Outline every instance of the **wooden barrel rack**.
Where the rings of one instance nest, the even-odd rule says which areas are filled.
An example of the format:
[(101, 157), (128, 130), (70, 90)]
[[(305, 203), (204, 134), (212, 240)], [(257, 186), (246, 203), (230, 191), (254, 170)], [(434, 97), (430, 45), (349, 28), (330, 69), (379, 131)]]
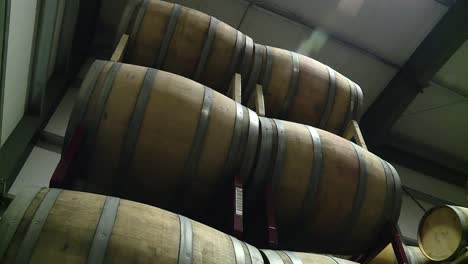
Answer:
[[(78, 123), (76, 128), (71, 134), (67, 143), (64, 148), (62, 157), (54, 172), (50, 182), (50, 188), (67, 188), (68, 184), (73, 181), (68, 174), (69, 167), (75, 158), (81, 147), (86, 133)], [(399, 264), (408, 263), (405, 251), (401, 241), (400, 234), (396, 223), (388, 223), (384, 231), (381, 235), (381, 243), (368, 253), (353, 257), (352, 260), (362, 263), (368, 263), (380, 252), (388, 245), (392, 245), (395, 253), (396, 259)], [(231, 185), (232, 195), (230, 201), (225, 201), (232, 210), (232, 232), (236, 238), (242, 239), (244, 235), (244, 209), (242, 205), (244, 197), (244, 175), (235, 175), (234, 179)], [(271, 185), (264, 190), (264, 204), (263, 217), (265, 225), (265, 244), (270, 248), (278, 248), (278, 243), (277, 220), (275, 217)], [(266, 111), (262, 85), (256, 84), (252, 95), (246, 105), (255, 111), (258, 116), (265, 116)], [(344, 130), (343, 137), (348, 140), (353, 140), (362, 148), (367, 149), (366, 145), (358, 124), (356, 120), (350, 120)], [(227, 95), (240, 104), (242, 100), (242, 78), (241, 74), (236, 73), (230, 83)], [(122, 61), (128, 41), (128, 35), (123, 34), (110, 60), (116, 62)]]

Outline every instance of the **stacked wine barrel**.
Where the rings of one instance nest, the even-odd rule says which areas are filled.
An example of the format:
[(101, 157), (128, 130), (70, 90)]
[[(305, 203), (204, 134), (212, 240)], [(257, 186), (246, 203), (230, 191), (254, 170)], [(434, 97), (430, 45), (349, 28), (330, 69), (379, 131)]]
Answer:
[(294, 52), (253, 43), (251, 38), (215, 18), (192, 9), (168, 2), (153, 0), (142, 0), (140, 1), (130, 1), (123, 14), (116, 41), (125, 33), (130, 34), (129, 45), (125, 62), (133, 64), (165, 70), (197, 81), (224, 94), (234, 73), (241, 73), (243, 81), (243, 101), (247, 102), (252, 95), (256, 84), (262, 85), (264, 91), (267, 117), (279, 118), (314, 126), (341, 135), (350, 119), (359, 120), (362, 113), (363, 94), (359, 86), (331, 68), (313, 59)]
[(88, 132), (75, 168), (85, 183), (83, 190), (107, 194), (113, 194), (178, 212), (200, 219), (210, 211), (210, 206), (224, 186), (232, 181), (235, 174), (241, 173), (246, 190), (246, 200), (257, 200), (267, 183), (272, 185), (281, 241), (288, 250), (313, 250), (330, 253), (352, 254), (369, 249), (375, 243), (383, 226), (387, 223), (397, 221), (400, 207), (399, 179), (394, 167), (366, 150), (334, 134), (309, 126), (281, 120), (259, 117), (252, 111), (223, 95), (192, 80), (170, 73), (140, 66), (102, 61), (95, 61), (84, 82), (70, 120), (68, 136), (79, 125)]
[(181, 263), (201, 263), (214, 264), (223, 263), (252, 264), (275, 263), (333, 264), (338, 263), (346, 264), (354, 262), (329, 256), (285, 251), (260, 250), (235, 238), (185, 217), (157, 208), (118, 198), (79, 192), (45, 188), (18, 195), (9, 206), (0, 223), (0, 263)]
[[(399, 177), (393, 166), (360, 146), (340, 137), (350, 120), (360, 120), (363, 96), (360, 87), (331, 68), (301, 54), (253, 43), (252, 39), (213, 17), (179, 5), (153, 0), (129, 1), (118, 31), (130, 35), (124, 61), (129, 64), (96, 60), (83, 81), (66, 133), (65, 146), (71, 145), (72, 138), (79, 132), (84, 135), (77, 155), (70, 165), (65, 187), (83, 191), (120, 197), (169, 210), (209, 224), (215, 218), (226, 223), (226, 218), (215, 216), (218, 211), (214, 204), (230, 207), (234, 199), (225, 199), (234, 180), (240, 178), (244, 189), (246, 237), (257, 237), (264, 227), (255, 222), (263, 215), (261, 206), (266, 187), (271, 186), (274, 216), (278, 223), (279, 245), (284, 250), (350, 255), (363, 253), (376, 246), (385, 227), (397, 221), (400, 212), (401, 194)], [(170, 213), (132, 202), (88, 194), (56, 190), (43, 190), (31, 201), (53, 199), (46, 204), (38, 205), (37, 214), (43, 206), (49, 208), (39, 219), (48, 219), (42, 231), (36, 231), (34, 244), (30, 244), (29, 231), (17, 232), (5, 257), (12, 262), (16, 258), (47, 259), (53, 255), (52, 250), (60, 249), (60, 258), (79, 259), (97, 257), (107, 260), (137, 258), (141, 263), (156, 259), (163, 262), (255, 263), (339, 263), (335, 259), (325, 256), (265, 250), (260, 253), (252, 247), (185, 218)], [(257, 85), (261, 85), (265, 96), (266, 118), (260, 115), (243, 105), (252, 97)], [(225, 96), (229, 82), (236, 72), (241, 73), (243, 101), (237, 102)], [(25, 208), (22, 227), (26, 229), (30, 222), (34, 223), (33, 209)], [(103, 227), (106, 246), (94, 245), (93, 234), (100, 235)], [(63, 235), (63, 241), (48, 243), (55, 233)], [(82, 217), (69, 222), (67, 213), (74, 215), (81, 210)], [(113, 216), (112, 225), (101, 224), (103, 218)], [(61, 197), (65, 200), (63, 208), (54, 207)], [(189, 247), (191, 254), (189, 260), (186, 253)], [(75, 235), (75, 229), (85, 231)], [(70, 235), (76, 239), (68, 241)]]

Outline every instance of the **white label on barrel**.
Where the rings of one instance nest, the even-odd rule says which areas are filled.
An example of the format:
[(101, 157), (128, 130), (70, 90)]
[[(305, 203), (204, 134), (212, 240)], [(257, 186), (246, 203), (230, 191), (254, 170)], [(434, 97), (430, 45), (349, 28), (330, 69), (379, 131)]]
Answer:
[(242, 216), (243, 214), (243, 192), (242, 188), (236, 187), (235, 190), (235, 211), (236, 215), (238, 215)]

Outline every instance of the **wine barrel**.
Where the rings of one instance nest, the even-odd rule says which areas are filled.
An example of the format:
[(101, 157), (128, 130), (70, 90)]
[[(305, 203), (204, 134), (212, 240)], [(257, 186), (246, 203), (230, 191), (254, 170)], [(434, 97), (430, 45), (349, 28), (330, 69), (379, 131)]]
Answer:
[(257, 83), (262, 85), (264, 93), (266, 116), (283, 119), (314, 126), (341, 135), (351, 119), (359, 120), (362, 114), (363, 106), (363, 96), (361, 88), (355, 83), (326, 65), (306, 56), (282, 49), (255, 44), (253, 65), (248, 83), (244, 85), (243, 98), (247, 102), (253, 94), (254, 88)]
[[(399, 177), (393, 167), (372, 154), (344, 139), (328, 132), (295, 123), (258, 117), (255, 113), (230, 99), (189, 79), (169, 73), (139, 66), (108, 62), (96, 61), (82, 84), (78, 101), (73, 109), (65, 140), (66, 144), (77, 127), (86, 130), (86, 137), (72, 171), (78, 175), (86, 175), (84, 187), (70, 187), (76, 189), (105, 194), (112, 194), (179, 212), (203, 222), (213, 203), (235, 175), (240, 175), (246, 187), (245, 199), (253, 201), (262, 196), (265, 184), (272, 181), (282, 245), (287, 245), (289, 250), (319, 251), (324, 253), (347, 254), (361, 253), (376, 241), (379, 232), (386, 223), (396, 221), (401, 202)], [(258, 219), (259, 209), (245, 215), (246, 219)], [(262, 228), (253, 228), (252, 233), (261, 232)]]
[(78, 99), (72, 112), (65, 138), (65, 144), (69, 143), (71, 134), (78, 128), (84, 129), (86, 136), (79, 155), (73, 166), (79, 175), (86, 175), (84, 190), (104, 194), (113, 194), (165, 208), (177, 208), (191, 216), (203, 214), (218, 190), (233, 178), (233, 173), (247, 174), (253, 164), (258, 138), (258, 117), (254, 112), (213, 90), (186, 78), (170, 73), (140, 66), (100, 61), (95, 61), (83, 82)]
[[(401, 204), (401, 187), (399, 177), (392, 165), (353, 143), (331, 133), (302, 124), (260, 117), (261, 143), (255, 167), (246, 183), (246, 197), (255, 197), (255, 193), (260, 193), (266, 184), (271, 185), (279, 230), (279, 240), (284, 248), (302, 251), (312, 250), (323, 253), (350, 255), (370, 250), (377, 242), (385, 225), (396, 222), (399, 216)], [(253, 214), (259, 208), (252, 208)]]
[(252, 39), (217, 19), (195, 10), (174, 4), (156, 0), (130, 1), (124, 12), (118, 32), (130, 34), (130, 38), (125, 62), (164, 70), (193, 79), (225, 94), (234, 73), (239, 71), (242, 75), (243, 99), (245, 104), (253, 93), (256, 84), (260, 84), (264, 87), (267, 116), (289, 120), (318, 127), (341, 135), (351, 119), (359, 120), (362, 113), (363, 94), (359, 86), (329, 67), (311, 58), (286, 50), (253, 43)]
[(123, 32), (130, 35), (125, 62), (164, 70), (193, 79), (222, 92), (226, 92), (233, 75), (239, 68), (240, 64), (250, 65), (249, 61), (242, 62), (243, 53), (246, 53), (245, 60), (249, 58), (248, 54), (252, 54), (252, 40), (237, 30), (216, 18), (195, 10), (171, 3), (154, 0), (142, 0), (138, 1), (130, 1), (125, 8), (118, 30), (117, 39)]
[(441, 206), (437, 206), (426, 212), (420, 222), (418, 230), (418, 241), (420, 249), (425, 256), (431, 260), (439, 262), (453, 260), (464, 253), (468, 244), (468, 208), (446, 205)]
[[(42, 188), (34, 191), (30, 190), (16, 197), (5, 212), (0, 222), (0, 263), (174, 263), (241, 263), (262, 264), (264, 260), (259, 250), (250, 245), (190, 219), (158, 208), (114, 197), (57, 189)], [(288, 252), (272, 252), (277, 254), (286, 255), (291, 261), (281, 263), (334, 263), (319, 255)]]
[(272, 250), (262, 249), (261, 251), (264, 257), (267, 261), (264, 263), (275, 264), (304, 264), (308, 263), (313, 264), (345, 264), (356, 263), (351, 261), (339, 258), (333, 256), (316, 254), (310, 253), (294, 252), (286, 251), (276, 251)]
[[(421, 250), (417, 247), (403, 245), (406, 254), (408, 259), (408, 263), (411, 264), (423, 264), (434, 263), (428, 259), (422, 254)], [(368, 263), (371, 264), (398, 264), (391, 244), (390, 244), (380, 253), (372, 260)]]

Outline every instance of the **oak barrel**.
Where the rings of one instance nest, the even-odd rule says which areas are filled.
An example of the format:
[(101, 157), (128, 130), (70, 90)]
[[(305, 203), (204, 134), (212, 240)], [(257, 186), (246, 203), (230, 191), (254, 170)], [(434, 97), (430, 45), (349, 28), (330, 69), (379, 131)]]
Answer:
[(440, 261), (447, 261), (456, 259), (459, 256), (466, 252), (466, 248), (468, 245), (468, 208), (456, 206), (444, 205), (434, 207), (426, 212), (420, 222), (418, 230), (418, 241), (420, 249), (425, 256), (431, 260), (439, 262)]
[[(396, 222), (399, 216), (401, 204), (401, 187), (398, 174), (392, 165), (366, 150), (347, 140), (326, 131), (302, 124), (260, 117), (261, 143), (253, 172), (246, 182), (246, 198), (252, 197), (261, 192), (266, 184), (271, 184), (276, 212), (281, 246), (287, 249), (302, 250), (312, 250), (323, 253), (350, 255), (369, 250), (377, 243), (382, 230), (386, 225)], [(253, 213), (260, 209), (252, 208)]]
[[(235, 263), (260, 264), (265, 263), (262, 255), (258, 249), (235, 238), (185, 217), (154, 207), (114, 197), (57, 189), (40, 188), (17, 195), (0, 219), (0, 263), (176, 263)], [(266, 251), (265, 256), (276, 255), (281, 257), (280, 262), (268, 262), (272, 263), (321, 263), (325, 264), (342, 263), (354, 263), (347, 261), (320, 255), (278, 251)]]
[[(82, 190), (106, 194), (112, 194), (183, 213), (200, 221), (216, 200), (217, 193), (238, 174), (243, 178), (246, 188), (245, 198), (249, 201), (255, 200), (262, 195), (265, 184), (272, 181), (276, 208), (281, 237), (280, 241), (291, 250), (317, 250), (328, 253), (344, 254), (361, 253), (372, 245), (384, 225), (397, 220), (401, 202), (399, 177), (393, 167), (381, 159), (346, 140), (331, 133), (308, 126), (295, 123), (258, 117), (255, 113), (230, 99), (189, 79), (169, 73), (138, 66), (109, 62), (97, 61), (93, 65), (82, 85), (78, 101), (73, 110), (66, 136), (65, 145), (78, 126), (85, 129), (86, 135), (81, 152), (73, 167), (76, 174), (86, 176)], [(253, 219), (258, 218), (258, 210), (244, 216)]]
[(261, 84), (264, 90), (267, 116), (284, 119), (314, 126), (341, 135), (351, 119), (359, 120), (362, 113), (363, 94), (359, 86), (331, 68), (311, 58), (286, 50), (253, 43), (252, 39), (217, 19), (195, 10), (174, 4), (156, 0), (129, 1), (122, 17), (118, 37), (123, 33), (131, 34), (125, 62), (133, 64), (162, 69), (197, 81), (223, 93), (227, 92), (229, 82), (236, 71), (242, 74), (243, 100), (245, 104), (253, 93), (256, 84)]
[(192, 216), (205, 213), (205, 209), (220, 188), (231, 180), (234, 173), (247, 174), (253, 164), (258, 138), (258, 117), (254, 112), (213, 90), (186, 78), (170, 73), (140, 66), (100, 61), (96, 61), (90, 69), (82, 85), (78, 99), (72, 112), (65, 138), (65, 146), (70, 140), (70, 136), (79, 128), (84, 128), (86, 137), (74, 165), (78, 175), (86, 175), (84, 190), (105, 194), (113, 194), (165, 208), (180, 208), (180, 211)]
[(151, 67), (168, 71), (193, 79), (222, 92), (226, 92), (230, 81), (241, 64), (250, 65), (249, 61), (242, 62), (241, 59), (244, 52), (248, 55), (252, 53), (252, 40), (234, 28), (216, 18), (190, 8), (167, 2), (155, 0), (141, 0), (139, 1), (130, 1), (123, 12), (122, 19), (118, 29), (117, 42), (123, 32), (130, 35), (128, 50), (125, 59), (127, 63)]
[(289, 51), (283, 49), (255, 44), (253, 65), (247, 84), (243, 86), (243, 101), (248, 101), (253, 94), (256, 83), (262, 85), (264, 93), (266, 116), (311, 125), (341, 135), (346, 127), (350, 120), (360, 120), (363, 108), (363, 95), (361, 87), (333, 69), (309, 57)]
[[(423, 255), (420, 249), (417, 247), (403, 245), (406, 254), (408, 259), (408, 263), (411, 264), (424, 264), (433, 263), (433, 262)], [(398, 263), (395, 257), (395, 255), (391, 244), (390, 244), (380, 253), (372, 260), (368, 263), (371, 264), (396, 264)]]

